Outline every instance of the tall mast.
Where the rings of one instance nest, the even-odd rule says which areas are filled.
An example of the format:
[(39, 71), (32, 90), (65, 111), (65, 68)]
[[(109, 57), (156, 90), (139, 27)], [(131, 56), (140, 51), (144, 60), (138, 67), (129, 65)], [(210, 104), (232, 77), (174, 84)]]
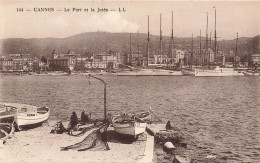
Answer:
[(130, 59), (129, 57), (130, 64), (132, 61), (132, 54), (131, 41), (131, 32), (130, 34), (130, 55), (129, 53)]
[(131, 32), (130, 35), (130, 55), (132, 51), (131, 46)]
[(107, 70), (107, 44), (106, 42), (105, 53), (106, 65), (106, 72)]
[(201, 54), (201, 28), (200, 31), (200, 54), (201, 62), (203, 65), (203, 62)]
[(252, 39), (252, 47), (253, 53), (254, 55), (254, 50), (255, 52), (254, 47), (254, 36)]
[(217, 52), (217, 40), (216, 27), (216, 7), (215, 6), (212, 8), (215, 8), (215, 32), (214, 33), (215, 37), (215, 41), (214, 44), (215, 42), (214, 46), (215, 44), (214, 49), (214, 56), (215, 54), (214, 58), (216, 58)]
[(150, 44), (149, 31), (149, 14), (148, 17), (148, 37), (147, 41), (148, 39), (147, 48), (147, 68), (149, 65), (149, 48)]
[(162, 34), (161, 25), (162, 17), (160, 12), (160, 55), (162, 52)]
[(211, 47), (211, 39), (212, 29), (210, 32), (210, 44), (209, 48), (211, 49), (212, 45)]
[[(206, 58), (210, 59), (208, 57), (208, 12), (205, 14), (207, 14), (207, 18), (206, 31)], [(209, 67), (209, 60), (207, 63)]]
[(237, 53), (237, 48), (238, 36), (238, 32), (237, 32), (236, 45), (236, 51), (234, 59), (235, 61), (235, 65), (236, 67), (236, 63)]
[(192, 46), (191, 57), (191, 61), (190, 66), (191, 64), (191, 68), (192, 70), (193, 58), (193, 32), (192, 34)]
[(139, 47), (139, 29), (138, 31), (138, 62), (140, 62), (140, 58)]
[(171, 54), (172, 68), (173, 66), (173, 10), (172, 13), (172, 27), (171, 40)]

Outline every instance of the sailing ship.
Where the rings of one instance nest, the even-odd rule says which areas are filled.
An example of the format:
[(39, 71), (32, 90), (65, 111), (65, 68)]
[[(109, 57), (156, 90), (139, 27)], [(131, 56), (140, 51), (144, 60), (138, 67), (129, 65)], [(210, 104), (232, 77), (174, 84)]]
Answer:
[[(207, 15), (207, 20), (206, 37), (206, 54), (208, 58), (208, 68), (200, 69), (195, 69), (195, 76), (200, 77), (206, 77), (224, 76), (243, 76), (244, 74), (242, 70), (238, 70), (232, 67), (233, 68), (225, 68), (227, 67), (222, 68), (218, 67), (220, 66), (210, 67), (210, 55), (208, 51), (208, 13)], [(217, 52), (216, 47), (216, 9), (214, 6), (215, 10), (215, 57)], [(237, 46), (238, 34), (237, 32), (236, 47), (236, 56), (237, 54)]]
[[(159, 68), (158, 69), (154, 68), (140, 69), (142, 68), (135, 68), (128, 66), (130, 67), (130, 71), (123, 71), (117, 72), (117, 75), (120, 76), (179, 76), (184, 74), (181, 71), (171, 70)], [(149, 60), (150, 56), (150, 41), (149, 24), (149, 14), (148, 17), (148, 31), (147, 48), (147, 67), (151, 66), (155, 66), (155, 64), (150, 64)], [(160, 16), (160, 54), (162, 54), (162, 38), (161, 21), (161, 14)], [(172, 31), (171, 44), (173, 44), (173, 28)], [(130, 53), (131, 51), (131, 40), (130, 42)], [(172, 51), (172, 45), (171, 47), (171, 53)], [(130, 41), (131, 39), (131, 34), (130, 36)], [(138, 52), (139, 54), (139, 49)], [(173, 23), (173, 20), (172, 21)]]

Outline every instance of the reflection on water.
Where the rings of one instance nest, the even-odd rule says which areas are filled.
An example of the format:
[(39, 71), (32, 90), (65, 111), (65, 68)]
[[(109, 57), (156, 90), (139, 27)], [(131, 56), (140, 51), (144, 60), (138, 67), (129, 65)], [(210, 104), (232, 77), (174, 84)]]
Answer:
[[(260, 77), (218, 77), (214, 78), (178, 77), (128, 77), (106, 76), (99, 76), (107, 82), (107, 108), (109, 113), (116, 113), (128, 111), (133, 112), (141, 110), (146, 110), (151, 106), (154, 112), (159, 117), (165, 122), (169, 120), (180, 129), (186, 135), (191, 156), (202, 162), (206, 162), (205, 157), (210, 154), (217, 155), (217, 162), (256, 162), (260, 160)], [(52, 109), (50, 119), (55, 120), (59, 120), (68, 119), (74, 109), (79, 115), (83, 108), (88, 112), (93, 112), (93, 116), (99, 117), (103, 117), (103, 84), (99, 81), (81, 76), (0, 76), (0, 102), (15, 102), (36, 105), (44, 105), (45, 103)]]

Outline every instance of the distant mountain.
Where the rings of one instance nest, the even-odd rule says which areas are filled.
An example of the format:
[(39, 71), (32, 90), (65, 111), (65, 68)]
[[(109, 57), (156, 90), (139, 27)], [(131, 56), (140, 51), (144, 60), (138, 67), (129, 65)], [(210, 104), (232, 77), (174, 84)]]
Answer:
[[(85, 54), (91, 52), (102, 52), (112, 50), (130, 51), (130, 33), (119, 33), (97, 32), (90, 32), (88, 33), (83, 33), (75, 35), (65, 38), (33, 38), (29, 39), (15, 38), (4, 39), (0, 40), (0, 55), (13, 54), (19, 53), (24, 54), (26, 53), (36, 57), (39, 56), (44, 56), (51, 57), (53, 49), (54, 50), (59, 53), (67, 53), (69, 50), (77, 54)], [(253, 38), (248, 37), (238, 38), (238, 55), (246, 55), (254, 50), (256, 53), (260, 53), (260, 35)], [(138, 39), (139, 41), (139, 48), (141, 52), (146, 52), (147, 46), (147, 34), (143, 33), (139, 33), (139, 40), (137, 33), (131, 33), (131, 47), (132, 51), (137, 51), (138, 45)], [(222, 50), (227, 53), (231, 51), (235, 52), (236, 46), (236, 39), (232, 40), (224, 40), (218, 41), (218, 50)], [(174, 37), (174, 46), (178, 49), (184, 49), (191, 50), (191, 38), (178, 38)], [(159, 49), (159, 36), (155, 35), (151, 35), (150, 47), (150, 51), (155, 51)], [(169, 49), (170, 45), (170, 37), (164, 35), (163, 40), (163, 49), (166, 54)], [(200, 41), (200, 37), (194, 37), (194, 49), (199, 47)], [(202, 48), (206, 47), (205, 46), (205, 38), (202, 38)], [(212, 38), (211, 46), (214, 47)], [(210, 45), (210, 41), (208, 44)]]

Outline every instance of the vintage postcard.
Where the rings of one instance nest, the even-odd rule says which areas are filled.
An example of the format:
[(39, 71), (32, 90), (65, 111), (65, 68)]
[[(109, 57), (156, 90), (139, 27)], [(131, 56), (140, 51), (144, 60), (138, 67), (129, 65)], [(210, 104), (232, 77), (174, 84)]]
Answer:
[(193, 163), (260, 162), (260, 125), (259, 121), (260, 111), (260, 18), (260, 1), (132, 1), (47, 1), (9, 1), (1, 0), (0, 5), (0, 162), (130, 162), (164, 162)]

